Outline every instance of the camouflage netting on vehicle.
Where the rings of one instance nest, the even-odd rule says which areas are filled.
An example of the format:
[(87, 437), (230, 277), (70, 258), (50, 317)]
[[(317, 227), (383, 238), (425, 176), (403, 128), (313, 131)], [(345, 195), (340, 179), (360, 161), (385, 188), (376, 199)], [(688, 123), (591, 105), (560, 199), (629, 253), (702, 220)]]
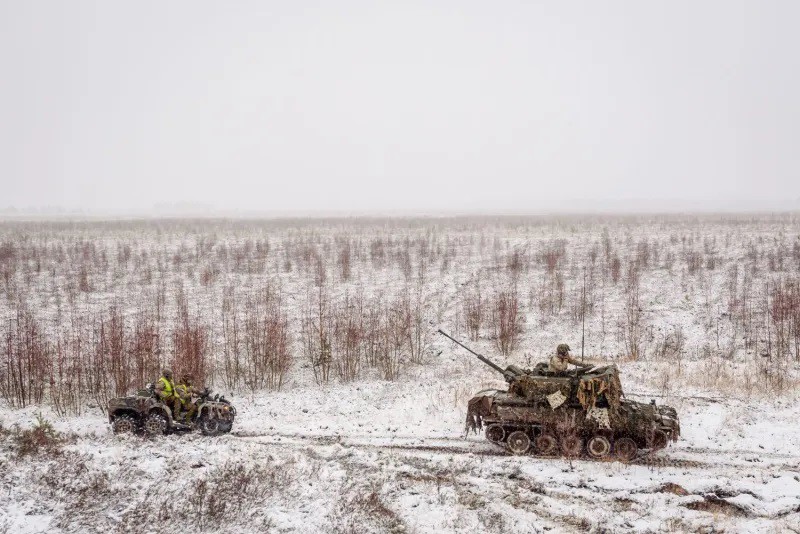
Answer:
[(569, 397), (571, 386), (569, 377), (551, 376), (520, 375), (514, 382), (510, 388), (511, 393), (518, 395), (534, 402), (543, 404), (547, 402), (547, 397), (559, 392), (565, 397)]
[(622, 390), (617, 368), (613, 365), (609, 365), (592, 372), (582, 375), (578, 384), (576, 395), (578, 400), (583, 408), (589, 410), (595, 407), (598, 401), (604, 397), (612, 411), (616, 411), (620, 405), (620, 399), (622, 395)]
[(465, 432), (473, 431), (477, 432), (482, 429), (482, 418), (488, 416), (491, 412), (493, 397), (488, 395), (478, 395), (469, 400), (467, 412)]

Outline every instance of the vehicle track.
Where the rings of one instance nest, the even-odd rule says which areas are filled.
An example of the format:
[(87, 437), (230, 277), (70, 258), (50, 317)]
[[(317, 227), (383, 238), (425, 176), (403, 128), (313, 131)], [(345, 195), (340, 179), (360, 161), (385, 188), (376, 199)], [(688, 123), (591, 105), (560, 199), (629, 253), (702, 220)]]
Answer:
[[(274, 446), (305, 446), (311, 443), (322, 445), (336, 445), (365, 449), (414, 451), (435, 453), (500, 457), (514, 457), (504, 449), (490, 443), (473, 441), (457, 438), (435, 437), (343, 435), (313, 435), (294, 433), (263, 433), (235, 432), (230, 435), (236, 438)], [(644, 452), (629, 464), (649, 467), (711, 469), (727, 467), (745, 467), (757, 469), (797, 469), (800, 465), (800, 456), (744, 450), (728, 451), (702, 447), (680, 447), (661, 450), (654, 453)], [(616, 460), (595, 460), (582, 456), (575, 461), (608, 463)], [(545, 460), (551, 458), (531, 455), (532, 459)], [(759, 459), (754, 461), (740, 456), (752, 456)], [(551, 459), (563, 459), (559, 455)]]

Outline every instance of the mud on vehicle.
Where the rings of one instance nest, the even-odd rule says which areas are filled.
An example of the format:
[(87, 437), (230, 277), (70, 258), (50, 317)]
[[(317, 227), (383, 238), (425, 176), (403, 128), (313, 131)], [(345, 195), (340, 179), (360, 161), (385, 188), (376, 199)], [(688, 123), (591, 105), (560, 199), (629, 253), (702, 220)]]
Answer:
[(468, 403), (466, 426), (468, 431), (485, 429), (485, 436), (491, 442), (506, 449), (513, 454), (534, 454), (542, 456), (562, 455), (572, 457), (584, 455), (596, 459), (615, 458), (625, 462), (633, 460), (642, 449), (657, 451), (680, 437), (680, 425), (676, 410), (668, 406), (658, 406), (653, 400), (649, 404), (637, 402), (624, 398), (617, 368), (613, 365), (583, 367), (567, 373), (548, 372), (546, 363), (539, 364), (531, 371), (512, 366), (503, 369), (442, 332), (446, 336), (476, 355), (483, 362), (503, 374), (509, 384), (508, 390), (484, 390), (475, 395)]
[(218, 395), (211, 397), (211, 390), (207, 388), (200, 394), (196, 403), (196, 411), (190, 422), (174, 420), (171, 407), (161, 401), (156, 394), (154, 385), (150, 384), (133, 395), (112, 399), (108, 407), (109, 421), (115, 434), (128, 433), (139, 433), (151, 436), (161, 435), (172, 432), (198, 429), (205, 435), (213, 436), (231, 431), (236, 411), (228, 400)]

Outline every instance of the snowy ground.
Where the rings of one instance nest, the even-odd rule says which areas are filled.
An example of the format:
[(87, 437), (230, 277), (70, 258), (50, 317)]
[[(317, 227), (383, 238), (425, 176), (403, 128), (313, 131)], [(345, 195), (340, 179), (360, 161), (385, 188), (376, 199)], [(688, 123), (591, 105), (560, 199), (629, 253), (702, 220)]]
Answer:
[[(654, 458), (645, 457), (632, 464), (509, 456), (477, 436), (462, 437), (465, 400), (473, 390), (498, 383), (480, 367), (467, 365), (464, 372), (446, 374), (452, 350), (444, 353), (433, 378), (428, 367), (396, 383), (372, 381), (322, 388), (297, 387), (285, 392), (235, 399), (241, 412), (231, 435), (207, 439), (198, 435), (171, 436), (153, 440), (113, 436), (101, 415), (56, 420), (56, 427), (71, 436), (61, 455), (16, 460), (7, 443), (0, 457), (0, 532), (156, 532), (158, 516), (187, 521), (202, 532), (268, 531), (273, 532), (628, 532), (779, 532), (800, 530), (800, 428), (795, 423), (800, 413), (796, 400), (759, 402), (665, 399), (678, 408), (682, 421), (683, 439)], [(3, 426), (31, 424), (33, 410), (2, 413)], [(621, 364), (629, 384), (641, 383), (644, 370), (639, 364)]]
[[(113, 436), (101, 409), (90, 405), (80, 417), (57, 417), (48, 405), (0, 411), (0, 532), (164, 532), (164, 522), (199, 532), (773, 532), (800, 531), (800, 418), (797, 357), (774, 350), (776, 331), (769, 319), (769, 287), (800, 274), (800, 224), (792, 217), (742, 219), (560, 220), (549, 222), (480, 221), (305, 224), (217, 223), (59, 227), (0, 225), (0, 240), (17, 246), (3, 273), (0, 326), (10, 324), (20, 301), (37, 314), (49, 335), (116, 302), (131, 316), (166, 293), (160, 327), (166, 340), (174, 317), (174, 293), (180, 288), (211, 332), (210, 359), (218, 358), (223, 346), (220, 331), (223, 290), (233, 286), (243, 296), (269, 281), (280, 282), (293, 332), (297, 333), (316, 271), (301, 260), (303, 246), (314, 246), (327, 266), (329, 288), (334, 297), (348, 291), (400, 293), (421, 283), (428, 343), (423, 365), (405, 364), (397, 382), (380, 381), (377, 370), (364, 365), (356, 382), (316, 385), (297, 334), (285, 385), (280, 392), (231, 393), (239, 414), (231, 435), (209, 438), (191, 434), (151, 440)], [(519, 346), (507, 357), (500, 356), (485, 324), (475, 348), (501, 363), (529, 367), (564, 341), (579, 349), (581, 323), (574, 317), (586, 266), (596, 263), (592, 310), (586, 318), (586, 354), (618, 362), (625, 391), (636, 400), (655, 398), (678, 409), (683, 438), (666, 450), (631, 464), (509, 456), (477, 435), (463, 436), (467, 399), (482, 388), (504, 386), (495, 374), (434, 332), (439, 326), (464, 339), (464, 295), (482, 291), (486, 298), (510, 284), (509, 256), (523, 250), (527, 267), (514, 278), (524, 325)], [(30, 428), (38, 411), (68, 437), (60, 453), (17, 457), (9, 428)], [(630, 361), (625, 268), (645, 252), (651, 258), (640, 274), (639, 361)], [(337, 245), (343, 237), (361, 254), (348, 281), (340, 280)], [(375, 266), (369, 258), (373, 236), (386, 245), (386, 266)], [(554, 272), (547, 273), (544, 257), (560, 241), (565, 251)], [(89, 269), (90, 292), (77, 290), (81, 260)], [(262, 259), (248, 244), (267, 238), (271, 247)], [(610, 273), (615, 256), (622, 259), (620, 281), (612, 282)], [(215, 277), (207, 286), (200, 283), (202, 267), (214, 267)], [(693, 253), (702, 254), (703, 268), (690, 273), (689, 261)], [(132, 247), (133, 259), (119, 264), (117, 258), (126, 245)], [(401, 275), (399, 266), (410, 251), (411, 276)], [(234, 260), (237, 245), (249, 254), (241, 267)], [(440, 254), (416, 252), (419, 239), (428, 244)], [(218, 369), (213, 388), (228, 394)]]

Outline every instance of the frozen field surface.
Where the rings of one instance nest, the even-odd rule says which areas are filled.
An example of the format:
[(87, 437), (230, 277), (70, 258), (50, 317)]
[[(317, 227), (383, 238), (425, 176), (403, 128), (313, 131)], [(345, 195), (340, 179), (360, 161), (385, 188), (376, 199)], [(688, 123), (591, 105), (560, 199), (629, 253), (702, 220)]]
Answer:
[[(441, 380), (426, 378), (427, 372), (396, 382), (363, 382), (325, 388), (293, 388), (283, 392), (235, 399), (240, 414), (231, 435), (209, 438), (193, 434), (152, 439), (114, 436), (102, 415), (55, 419), (56, 428), (71, 436), (62, 454), (14, 460), (6, 448), (0, 464), (3, 505), (0, 509), (0, 523), (7, 532), (156, 532), (159, 517), (191, 516), (201, 530), (212, 532), (262, 531), (277, 532), (723, 532), (782, 532), (800, 529), (800, 430), (795, 423), (800, 413), (795, 402), (744, 403), (732, 400), (668, 399), (682, 417), (683, 439), (655, 456), (644, 455), (631, 464), (510, 456), (478, 435), (462, 436), (466, 377)], [(31, 424), (33, 410), (4, 412), (3, 426)], [(622, 365), (630, 379), (643, 371), (637, 364)], [(476, 391), (481, 385), (482, 370), (474, 368)]]
[[(0, 533), (163, 532), (175, 528), (196, 532), (405, 533), (665, 532), (800, 532), (800, 220), (795, 213), (779, 215), (706, 216), (396, 219), (5, 222), (0, 232)], [(464, 435), (467, 402), (480, 389), (506, 387), (501, 377), (437, 333), (440, 327), (500, 364), (530, 368), (564, 342), (594, 363), (617, 363), (626, 396), (673, 406), (681, 418), (682, 439), (654, 455), (644, 453), (631, 463), (512, 456), (475, 434)], [(154, 380), (166, 365), (228, 396), (239, 412), (231, 434), (210, 438), (191, 433), (152, 439), (113, 435), (103, 408), (111, 398)], [(65, 437), (62, 446), (20, 455), (19, 435), (34, 424), (39, 413)]]

